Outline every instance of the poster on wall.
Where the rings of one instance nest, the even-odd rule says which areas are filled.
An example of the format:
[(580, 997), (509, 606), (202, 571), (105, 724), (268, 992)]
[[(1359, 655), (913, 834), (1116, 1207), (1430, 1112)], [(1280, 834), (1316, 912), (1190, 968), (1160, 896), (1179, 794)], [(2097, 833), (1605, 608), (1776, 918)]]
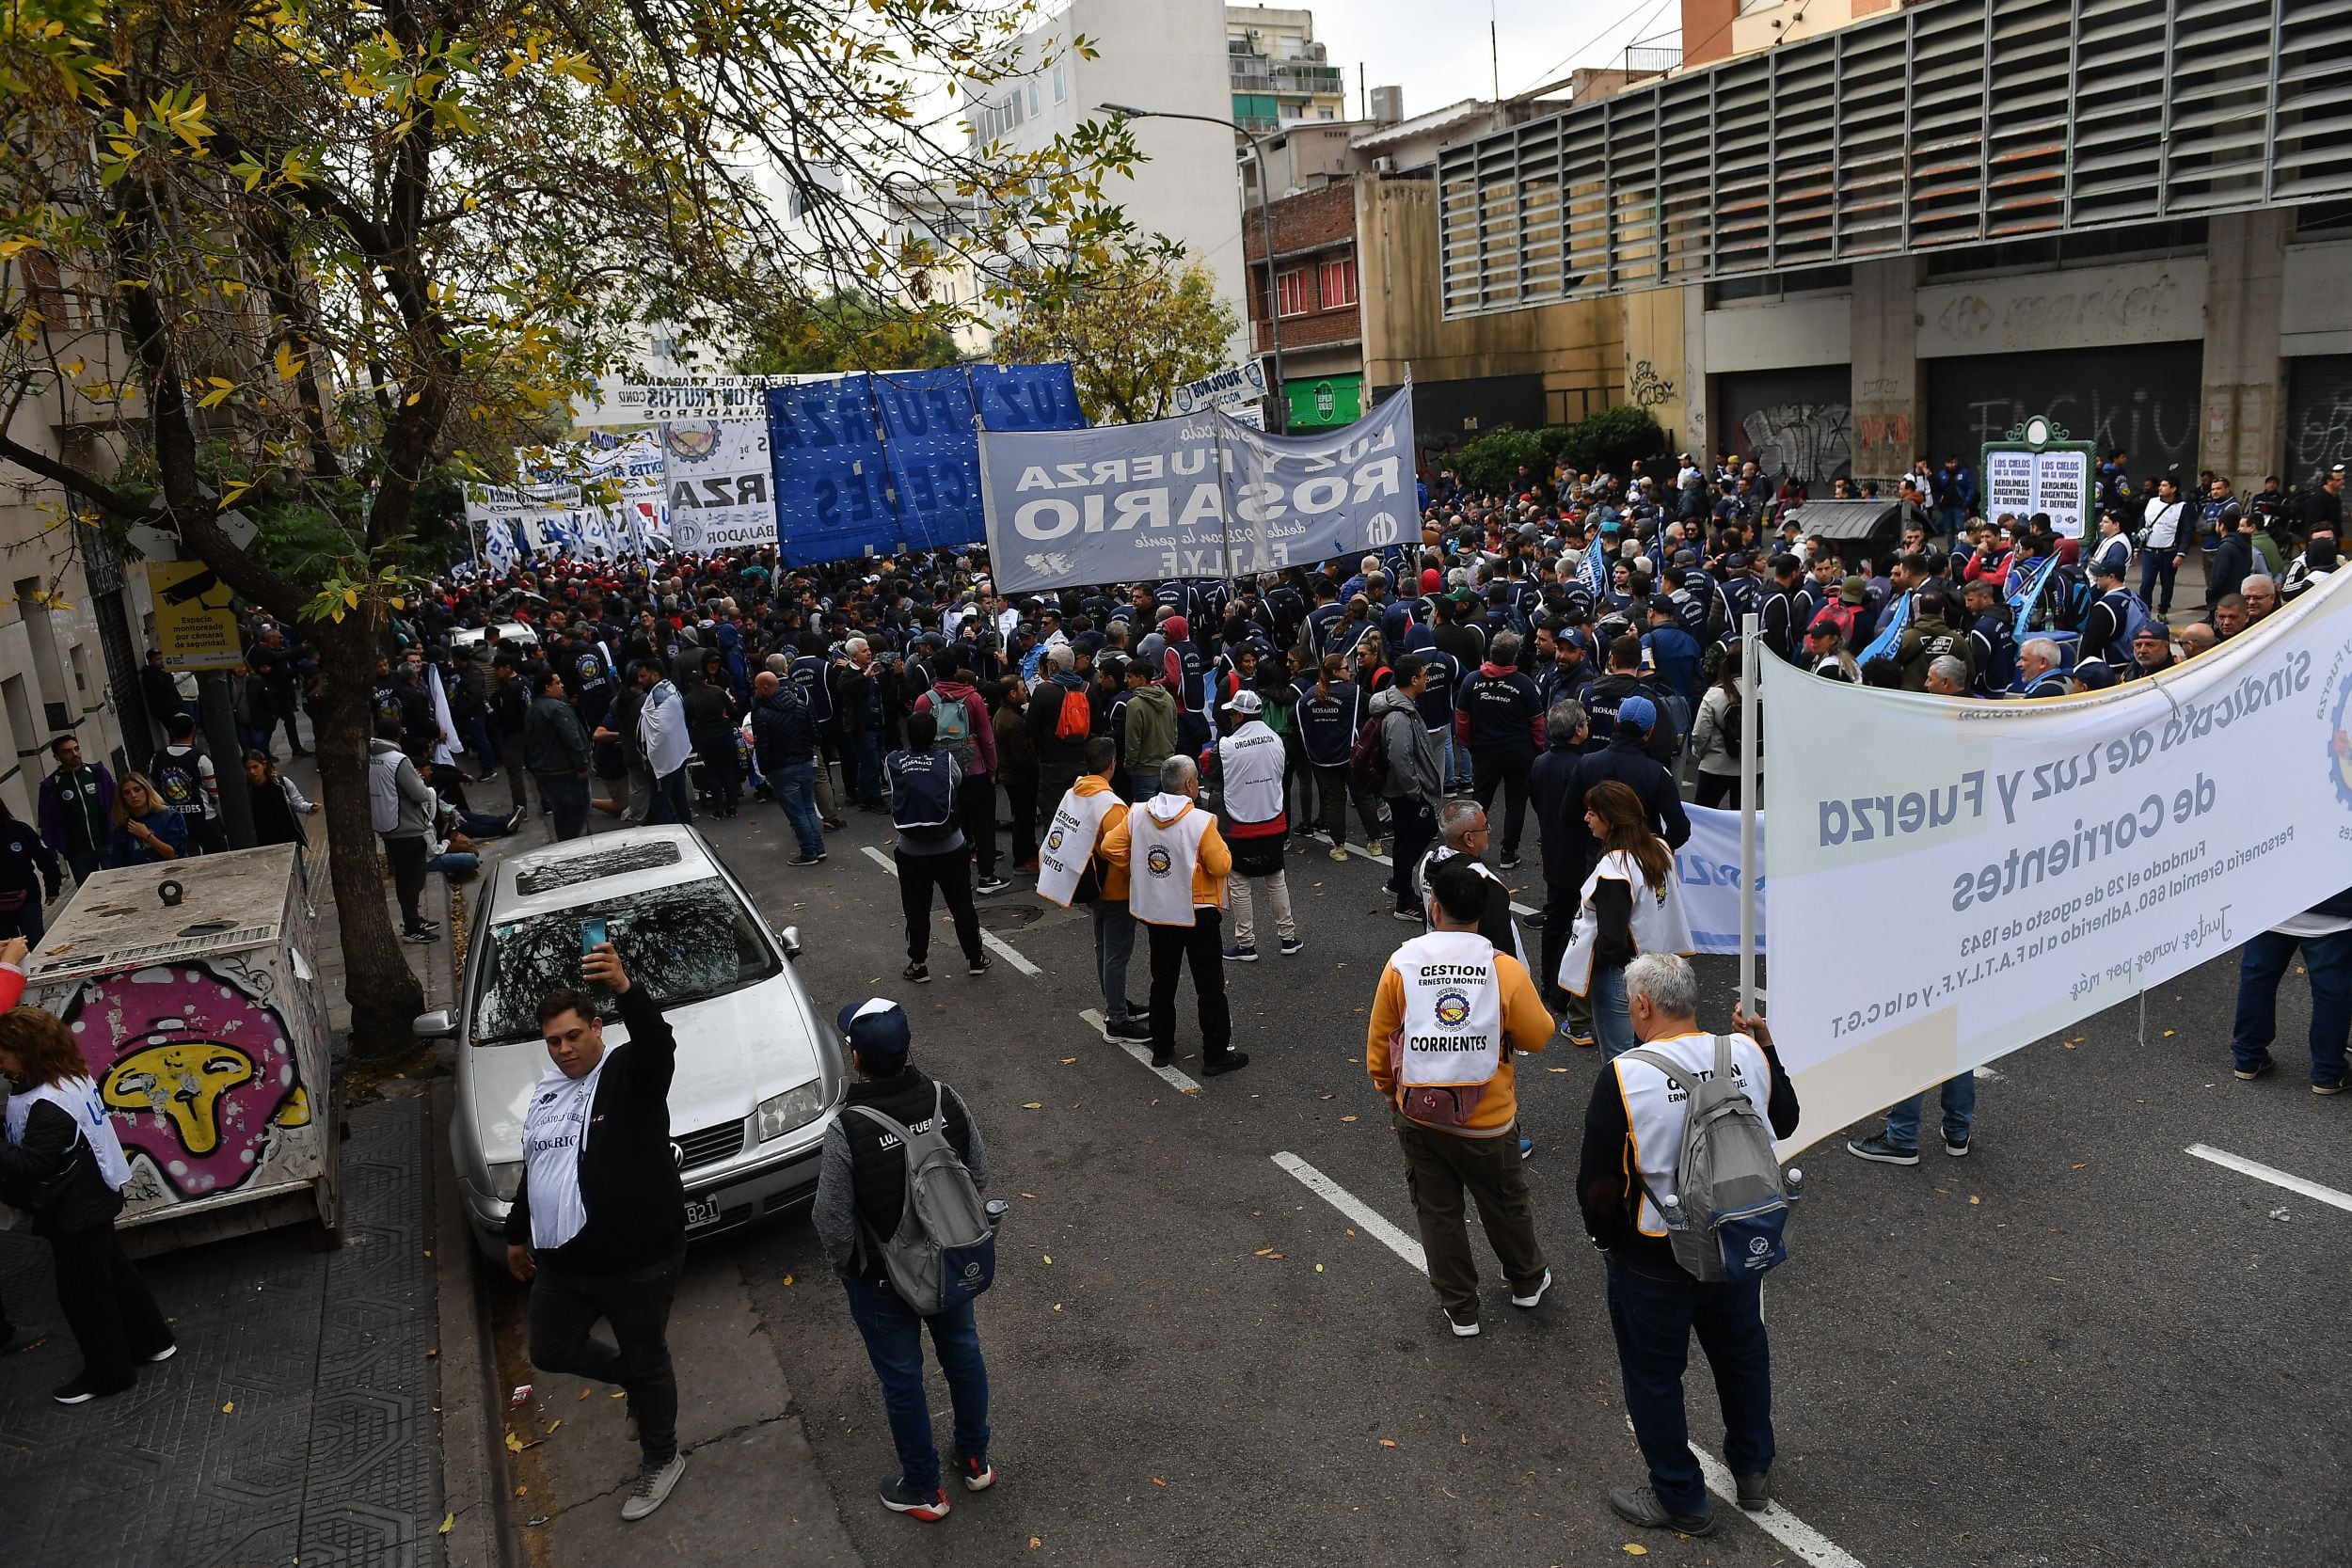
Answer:
[[(1764, 661), (1764, 704), (1772, 716), (1763, 816), (1769, 925), (1775, 931), (1836, 932), (1835, 940), (1787, 943), (1772, 954), (1771, 1016), (1804, 1110), (1796, 1147), (2163, 983), (2344, 891), (2352, 879), (2352, 572), (2337, 572), (2255, 628), (2169, 672), (2103, 692), (2034, 704), (1970, 704), (1814, 679), (1776, 660)], [(1895, 911), (1901, 919), (1855, 919), (1855, 911)]]
[(1984, 500), (1989, 518), (2010, 515), (2020, 519), (2046, 514), (2058, 535), (2081, 539), (2090, 524), (2096, 457), (2090, 443), (2068, 440), (2066, 432), (2039, 415), (2010, 430), (2002, 440), (1984, 445), (1980, 471), (1985, 477)]

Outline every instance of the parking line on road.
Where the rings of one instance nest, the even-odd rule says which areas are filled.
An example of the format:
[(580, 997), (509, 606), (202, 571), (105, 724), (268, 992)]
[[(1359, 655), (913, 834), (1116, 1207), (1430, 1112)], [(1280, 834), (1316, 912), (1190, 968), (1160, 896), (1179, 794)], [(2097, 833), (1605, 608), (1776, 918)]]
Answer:
[[(1713, 1456), (1693, 1443), (1691, 1449), (1700, 1465), (1708, 1489), (1739, 1513), (1814, 1568), (1865, 1568), (1859, 1560), (1776, 1502), (1758, 1513), (1737, 1509), (1737, 1486), (1727, 1469)], [(1421, 1244), (1304, 1159), (1286, 1151), (1271, 1155), (1273, 1162), (1426, 1276), (1426, 1257)]]
[[(1172, 1066), (1157, 1066), (1152, 1062), (1149, 1047), (1136, 1041), (1115, 1041), (1129, 1054), (1164, 1081), (1186, 1095), (1201, 1093), (1201, 1085)], [(1098, 1008), (1081, 1010), (1079, 1016), (1099, 1032), (1105, 1026), (1105, 1017)]]
[[(984, 927), (980, 934), (984, 945), (993, 951), (1019, 972), (1029, 977), (1038, 977), (1041, 972), (1038, 967), (1009, 944)], [(898, 870), (893, 861), (876, 847), (864, 846), (861, 851), (896, 879)]]
[(2265, 1164), (2201, 1144), (2188, 1146), (2185, 1151), (2190, 1155), (2352, 1213), (2352, 1195), (2314, 1182)]

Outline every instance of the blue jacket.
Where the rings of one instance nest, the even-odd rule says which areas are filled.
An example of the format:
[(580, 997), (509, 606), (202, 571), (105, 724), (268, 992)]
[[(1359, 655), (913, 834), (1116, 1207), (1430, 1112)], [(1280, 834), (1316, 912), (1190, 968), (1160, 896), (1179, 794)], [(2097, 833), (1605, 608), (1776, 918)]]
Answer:
[(808, 762), (814, 759), (818, 743), (818, 724), (809, 705), (790, 683), (755, 701), (751, 715), (755, 756), (762, 773)]
[(1703, 676), (1703, 655), (1698, 643), (1679, 626), (1670, 625), (1652, 627), (1647, 639), (1653, 666), (1676, 691), (1695, 707)]

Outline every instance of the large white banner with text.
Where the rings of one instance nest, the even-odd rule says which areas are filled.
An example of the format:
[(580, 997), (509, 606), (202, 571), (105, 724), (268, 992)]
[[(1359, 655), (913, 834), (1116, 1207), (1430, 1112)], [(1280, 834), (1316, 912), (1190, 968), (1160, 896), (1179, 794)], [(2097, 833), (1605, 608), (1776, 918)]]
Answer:
[(1772, 724), (1764, 816), (1771, 951), (1768, 1016), (1804, 1109), (1793, 1148), (2160, 984), (2352, 884), (2352, 571), (2338, 571), (2260, 626), (2162, 676), (2076, 698), (2043, 702), (1958, 702), (1821, 680), (1768, 658), (1762, 700)]
[(668, 523), (672, 542), (677, 550), (705, 553), (777, 545), (778, 530), (767, 424), (738, 420), (703, 419), (662, 425), (660, 434)]

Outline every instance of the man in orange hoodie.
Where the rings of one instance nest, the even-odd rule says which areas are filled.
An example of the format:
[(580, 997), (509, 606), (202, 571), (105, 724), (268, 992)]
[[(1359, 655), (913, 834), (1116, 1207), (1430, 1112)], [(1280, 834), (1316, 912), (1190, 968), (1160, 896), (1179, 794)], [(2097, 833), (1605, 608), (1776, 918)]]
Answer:
[(1150, 927), (1152, 1065), (1171, 1066), (1174, 1055), (1174, 998), (1181, 972), (1188, 966), (1198, 996), (1202, 1042), (1202, 1076), (1215, 1076), (1248, 1066), (1248, 1054), (1232, 1049), (1231, 1015), (1225, 992), (1220, 935), (1225, 884), (1233, 863), (1212, 814), (1198, 806), (1199, 771), (1189, 755), (1170, 756), (1161, 768), (1158, 792), (1106, 832), (1103, 858), (1129, 872), (1129, 908), (1134, 919)]
[(1478, 927), (1486, 905), (1486, 881), (1459, 857), (1434, 866), (1429, 877), (1431, 932), (1402, 944), (1382, 973), (1368, 1029), (1365, 1059), (1370, 1078), (1392, 1106), (1391, 1124), (1404, 1153), (1429, 1277), (1454, 1335), (1467, 1338), (1480, 1332), (1479, 1281), (1465, 1218), (1465, 1194), (1475, 1199), (1488, 1242), (1502, 1263), (1515, 1307), (1534, 1308), (1552, 1280), (1534, 1227), (1528, 1185), (1520, 1156), (1512, 1053), (1543, 1051), (1554, 1026), (1521, 962), (1496, 950)]
[(1129, 908), (1129, 871), (1104, 858), (1110, 833), (1123, 829), (1130, 810), (1113, 782), (1119, 771), (1119, 744), (1110, 736), (1089, 738), (1085, 751), (1086, 772), (1061, 800), (1039, 850), (1038, 891), (1041, 896), (1066, 908), (1079, 902), (1092, 905), (1095, 957), (1104, 1000), (1103, 1037), (1109, 1043), (1148, 1042), (1152, 1037), (1145, 1012), (1126, 997), (1126, 976), (1132, 954), (1135, 923)]

